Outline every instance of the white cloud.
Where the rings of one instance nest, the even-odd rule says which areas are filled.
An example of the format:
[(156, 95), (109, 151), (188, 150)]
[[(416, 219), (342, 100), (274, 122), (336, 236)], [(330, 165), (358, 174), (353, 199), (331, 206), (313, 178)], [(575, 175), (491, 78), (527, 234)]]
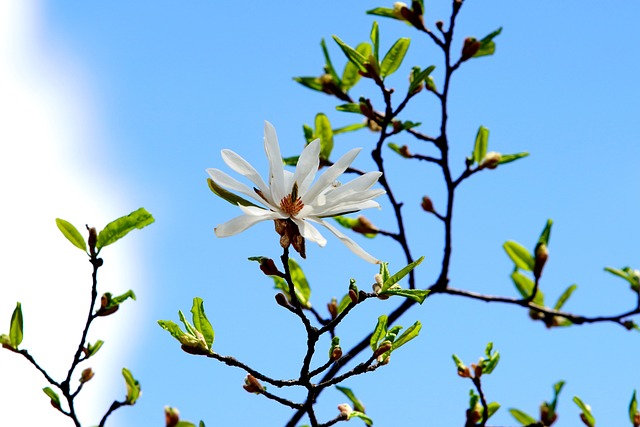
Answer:
[[(76, 349), (87, 314), (91, 282), (90, 267), (85, 255), (66, 241), (56, 228), (54, 218), (61, 217), (83, 228), (86, 221), (99, 227), (132, 209), (115, 189), (92, 191), (98, 183), (106, 181), (104, 170), (92, 169), (78, 153), (92, 153), (92, 148), (85, 145), (101, 141), (95, 110), (96, 101), (92, 99), (78, 61), (54, 44), (41, 16), (40, 2), (33, 0), (2, 0), (0, 4), (0, 159), (0, 184), (2, 199), (0, 216), (0, 333), (8, 333), (10, 316), (17, 300), (22, 302), (25, 321), (25, 337), (22, 345), (58, 380), (64, 377)], [(85, 386), (77, 409), (87, 426), (96, 424), (113, 399), (124, 398), (124, 385), (119, 371), (131, 354), (125, 350), (132, 337), (116, 337), (115, 330), (126, 330), (136, 310), (121, 310), (118, 314), (102, 321), (90, 332), (89, 340), (103, 339), (107, 344), (90, 364), (85, 362), (72, 380), (75, 385), (81, 369), (90, 366), (97, 372), (95, 378)], [(49, 384), (25, 359), (0, 348), (0, 394), (2, 425), (23, 425), (70, 426), (70, 420), (54, 411), (41, 389)], [(106, 248), (109, 257), (100, 277), (100, 291), (120, 292), (140, 283), (127, 256), (127, 244), (116, 249)]]

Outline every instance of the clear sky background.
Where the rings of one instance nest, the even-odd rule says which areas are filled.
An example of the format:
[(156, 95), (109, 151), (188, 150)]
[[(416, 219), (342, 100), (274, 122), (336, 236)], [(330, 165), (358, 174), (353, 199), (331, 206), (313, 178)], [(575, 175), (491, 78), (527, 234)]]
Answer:
[[(335, 100), (293, 83), (292, 76), (321, 74), (323, 60), (318, 42), (324, 37), (339, 69), (346, 61), (330, 37), (334, 33), (352, 45), (367, 40), (373, 18), (363, 12), (385, 4), (371, 1), (279, 2), (189, 2), (152, 1), (91, 3), (10, 0), (1, 6), (0, 59), (2, 175), (4, 237), (0, 333), (5, 331), (16, 300), (24, 302), (26, 349), (62, 374), (73, 353), (89, 294), (89, 264), (55, 229), (54, 217), (99, 226), (142, 205), (155, 216), (156, 223), (105, 250), (99, 292), (133, 289), (139, 298), (99, 324), (88, 339), (108, 342), (91, 364), (97, 372), (79, 403), (86, 425), (95, 425), (114, 398), (122, 399), (126, 390), (119, 369), (126, 365), (142, 383), (143, 396), (135, 407), (121, 409), (110, 418), (110, 426), (163, 425), (163, 405), (177, 406), (185, 419), (223, 426), (284, 425), (291, 411), (241, 389), (244, 372), (181, 352), (178, 343), (155, 324), (158, 319), (177, 319), (177, 310), (189, 311), (193, 296), (201, 296), (216, 332), (215, 351), (233, 356), (274, 377), (295, 377), (305, 346), (302, 326), (274, 303), (272, 285), (246, 257), (260, 255), (278, 258), (281, 251), (271, 225), (261, 224), (234, 238), (216, 239), (212, 228), (238, 214), (237, 209), (214, 197), (206, 186), (206, 167), (226, 168), (220, 157), (221, 148), (232, 148), (266, 174), (262, 142), (263, 120), (275, 124), (284, 155), (298, 154), (304, 144), (302, 126), (324, 111), (336, 127), (358, 121), (358, 116), (335, 112)], [(638, 130), (637, 42), (634, 33), (640, 4), (615, 0), (604, 5), (573, 1), (516, 2), (468, 0), (458, 20), (456, 45), (467, 36), (482, 37), (502, 25), (496, 55), (467, 62), (454, 78), (450, 99), (450, 137), (454, 171), (461, 172), (479, 124), (491, 128), (490, 149), (504, 153), (530, 151), (530, 158), (474, 176), (461, 187), (456, 202), (451, 286), (486, 293), (517, 296), (509, 278), (511, 264), (500, 246), (508, 239), (532, 248), (547, 218), (555, 220), (541, 289), (552, 302), (572, 282), (580, 286), (565, 309), (584, 315), (616, 314), (630, 309), (635, 298), (623, 281), (603, 272), (604, 266), (639, 266), (638, 188), (640, 184)], [(376, 425), (462, 426), (471, 383), (457, 377), (450, 355), (454, 352), (470, 364), (481, 355), (490, 340), (503, 356), (497, 370), (484, 381), (488, 398), (504, 405), (492, 421), (496, 425), (515, 425), (506, 408), (517, 407), (535, 416), (541, 401), (550, 399), (552, 383), (568, 381), (559, 403), (560, 426), (579, 425), (578, 410), (570, 400), (575, 394), (591, 405), (599, 425), (628, 425), (627, 406), (633, 390), (640, 388), (636, 365), (640, 335), (610, 324), (547, 330), (519, 308), (438, 295), (404, 315), (399, 324), (424, 323), (420, 337), (396, 353), (387, 367), (344, 383), (358, 394)], [(442, 243), (440, 223), (420, 210), (419, 201), (427, 193), (443, 211), (444, 192), (439, 172), (429, 166), (403, 160), (387, 151), (388, 177), (405, 209), (414, 254), (427, 256), (417, 271), (420, 286), (430, 286), (439, 271)], [(20, 357), (0, 351), (0, 406), (8, 425), (70, 425), (53, 410), (40, 389), (47, 385)], [(329, 242), (323, 250), (310, 243), (303, 265), (313, 289), (312, 303), (321, 311), (332, 296), (342, 297), (351, 276), (367, 289), (376, 271), (327, 234)], [(411, 65), (441, 65), (442, 57), (428, 40), (401, 22), (379, 19), (383, 51), (401, 36), (413, 38), (404, 66), (387, 81), (402, 93)], [(338, 333), (346, 350), (400, 302), (392, 299), (360, 305)], [(422, 122), (424, 133), (436, 134), (439, 119), (433, 97), (420, 93), (402, 118)], [(368, 155), (377, 135), (362, 131), (336, 138), (335, 157), (354, 147), (365, 147), (355, 165), (363, 170), (374, 168)], [(387, 239), (366, 240), (355, 237), (365, 248), (397, 269), (403, 266), (400, 250)], [(333, 418), (344, 396), (328, 390), (317, 403), (321, 421)], [(448, 17), (450, 1), (426, 1), (426, 24)], [(377, 225), (394, 230), (387, 202), (380, 212), (366, 213)], [(425, 154), (435, 154), (408, 137), (393, 140)], [(377, 97), (370, 82), (362, 82), (351, 94)]]

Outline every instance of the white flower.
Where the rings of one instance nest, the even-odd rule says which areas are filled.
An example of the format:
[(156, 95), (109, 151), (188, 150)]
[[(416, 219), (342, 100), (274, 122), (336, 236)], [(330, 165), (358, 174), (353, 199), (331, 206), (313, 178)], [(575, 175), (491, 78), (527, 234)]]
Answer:
[(224, 162), (233, 170), (249, 179), (254, 185), (253, 189), (217, 169), (206, 169), (215, 184), (248, 197), (262, 206), (253, 203), (233, 195), (235, 202), (244, 214), (218, 226), (215, 230), (216, 237), (225, 237), (237, 234), (259, 222), (267, 220), (289, 219), (297, 225), (300, 235), (304, 238), (315, 242), (323, 248), (327, 241), (312, 223), (319, 224), (325, 227), (335, 235), (353, 252), (370, 263), (381, 262), (365, 251), (353, 241), (328, 222), (324, 218), (355, 212), (368, 208), (381, 207), (373, 199), (385, 193), (384, 189), (370, 189), (379, 179), (381, 172), (368, 172), (343, 185), (339, 185), (336, 180), (350, 165), (361, 149), (352, 149), (314, 180), (319, 168), (320, 140), (315, 140), (306, 146), (300, 156), (294, 173), (284, 169), (275, 129), (269, 122), (265, 122), (264, 135), (264, 145), (269, 164), (269, 181), (267, 185), (255, 168), (233, 151), (226, 149), (221, 151)]

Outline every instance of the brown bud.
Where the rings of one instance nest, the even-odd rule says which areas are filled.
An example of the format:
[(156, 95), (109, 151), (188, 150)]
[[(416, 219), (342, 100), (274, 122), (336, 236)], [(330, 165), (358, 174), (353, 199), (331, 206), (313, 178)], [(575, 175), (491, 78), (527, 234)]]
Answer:
[(330, 314), (332, 319), (336, 318), (338, 314), (338, 307), (337, 300), (333, 297), (331, 301), (328, 305), (327, 303), (327, 308)]
[(364, 234), (375, 234), (378, 232), (378, 228), (369, 220), (363, 216), (358, 216), (358, 224), (351, 229), (357, 233)]
[(165, 415), (166, 427), (175, 427), (179, 422), (180, 421), (179, 416), (179, 412), (177, 408), (169, 407), (170, 406), (165, 406), (164, 411), (165, 411)]
[(338, 410), (339, 410), (341, 415), (343, 415), (347, 417), (353, 412), (353, 408), (348, 404), (345, 403), (343, 404), (338, 405)]
[(86, 226), (89, 232), (88, 243), (90, 254), (94, 257), (96, 253), (95, 248), (96, 250), (97, 238), (97, 232), (95, 228), (94, 227), (90, 227)]
[(472, 366), (474, 370), (474, 374), (475, 378), (480, 378), (482, 375), (482, 366), (478, 365), (477, 366), (472, 364)]
[(243, 387), (247, 392), (254, 393), (259, 393), (264, 390), (264, 388), (260, 383), (253, 375), (250, 374), (249, 373), (245, 379), (245, 383)]
[(282, 293), (278, 293), (275, 295), (275, 299), (278, 304), (286, 308), (290, 305), (288, 301), (286, 296)]
[(434, 212), (434, 208), (432, 200), (427, 196), (423, 196), (421, 204), (422, 209), (427, 212), (433, 213)]
[(373, 356), (377, 358), (378, 357), (382, 355), (388, 351), (392, 348), (392, 343), (389, 341), (384, 341), (373, 354)]
[(636, 412), (634, 416), (633, 425), (635, 427), (640, 427), (640, 412)]
[(534, 276), (536, 278), (540, 277), (545, 264), (548, 258), (548, 249), (544, 243), (540, 242), (536, 247), (535, 252)]
[(332, 351), (332, 353), (330, 359), (333, 361), (335, 361), (341, 358), (343, 353), (341, 348), (340, 346), (336, 346)]
[(350, 289), (349, 292), (349, 296), (351, 300), (354, 304), (358, 302), (359, 298), (358, 299), (359, 295), (354, 291), (356, 290)]
[(465, 368), (463, 369), (458, 369), (457, 372), (458, 375), (463, 378), (470, 378), (471, 376), (469, 368), (465, 366)]
[(491, 151), (493, 152), (487, 152), (484, 158), (481, 162), (479, 167), (482, 169), (486, 168), (491, 169), (496, 169), (499, 164), (502, 157), (501, 153)]
[(478, 40), (472, 37), (467, 37), (464, 41), (461, 58), (461, 61), (465, 61), (473, 57), (477, 53), (480, 48), (481, 44)]
[(264, 258), (260, 263), (260, 269), (265, 275), (276, 276), (281, 276), (283, 275), (278, 269), (275, 264), (273, 260), (269, 258)]
[(407, 145), (403, 145), (399, 150), (401, 155), (405, 158), (412, 158), (413, 156), (409, 149)]
[(94, 373), (91, 368), (87, 368), (82, 371), (80, 379), (80, 383), (84, 383), (87, 382), (93, 378), (94, 374)]
[(438, 29), (438, 30), (443, 31), (443, 25), (444, 25), (443, 21), (439, 20), (438, 19), (435, 24)]

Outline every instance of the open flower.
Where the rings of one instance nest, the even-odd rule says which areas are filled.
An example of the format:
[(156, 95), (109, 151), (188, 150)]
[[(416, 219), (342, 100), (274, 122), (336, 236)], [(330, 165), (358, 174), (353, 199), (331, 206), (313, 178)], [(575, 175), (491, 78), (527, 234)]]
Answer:
[[(370, 189), (379, 179), (381, 172), (368, 172), (341, 186), (336, 180), (350, 165), (361, 149), (352, 149), (314, 180), (319, 168), (320, 140), (315, 140), (307, 145), (300, 155), (295, 172), (285, 171), (275, 129), (269, 122), (265, 122), (264, 137), (264, 145), (269, 164), (269, 180), (268, 185), (251, 165), (236, 153), (228, 149), (222, 150), (222, 158), (229, 167), (251, 181), (255, 187), (251, 188), (217, 169), (206, 169), (211, 178), (210, 185), (215, 193), (239, 207), (244, 214), (218, 226), (215, 230), (216, 237), (225, 237), (237, 234), (259, 222), (267, 220), (276, 220), (276, 229), (282, 237), (281, 242), (284, 247), (288, 247), (288, 234), (291, 238), (291, 230), (285, 232), (283, 229), (294, 225), (298, 227), (295, 233), (303, 241), (307, 239), (315, 242), (322, 247), (326, 245), (326, 240), (312, 224), (319, 224), (325, 227), (340, 239), (349, 249), (362, 258), (371, 263), (380, 263), (377, 259), (369, 254), (324, 218), (355, 212), (368, 208), (381, 207), (373, 199), (385, 193), (382, 189)], [(247, 196), (259, 205), (245, 199), (225, 189)], [(294, 246), (304, 258), (304, 247), (301, 252), (294, 241)], [(285, 246), (283, 239), (287, 241)]]

